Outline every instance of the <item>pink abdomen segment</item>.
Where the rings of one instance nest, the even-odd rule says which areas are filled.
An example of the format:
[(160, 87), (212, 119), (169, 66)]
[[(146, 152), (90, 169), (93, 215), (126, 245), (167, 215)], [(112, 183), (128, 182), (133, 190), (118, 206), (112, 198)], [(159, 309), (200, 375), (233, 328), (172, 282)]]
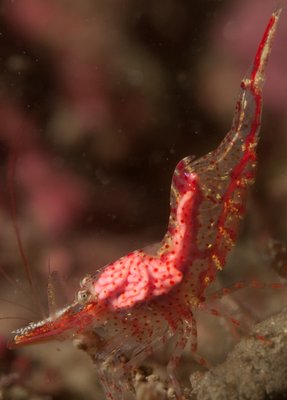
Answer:
[(141, 250), (135, 251), (106, 267), (93, 283), (93, 293), (99, 300), (109, 302), (111, 306), (117, 309), (130, 307), (139, 302), (147, 301), (157, 296), (168, 293), (176, 286), (182, 287), (183, 296), (200, 297), (205, 289), (213, 280), (217, 272), (225, 266), (226, 258), (236, 240), (239, 222), (245, 212), (246, 195), (247, 189), (254, 181), (256, 162), (256, 150), (259, 134), (262, 105), (262, 89), (265, 77), (265, 69), (279, 16), (279, 11), (272, 15), (257, 51), (250, 75), (241, 82), (241, 93), (236, 104), (235, 113), (231, 129), (217, 149), (193, 162), (191, 157), (186, 157), (178, 163), (173, 176), (171, 188), (170, 211), (168, 230), (156, 254), (151, 255)]

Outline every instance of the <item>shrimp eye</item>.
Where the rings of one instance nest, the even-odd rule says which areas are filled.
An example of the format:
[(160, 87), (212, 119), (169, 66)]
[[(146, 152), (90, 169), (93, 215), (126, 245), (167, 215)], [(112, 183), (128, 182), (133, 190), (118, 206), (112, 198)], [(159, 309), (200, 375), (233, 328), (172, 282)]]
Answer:
[(83, 304), (87, 302), (90, 298), (91, 295), (89, 291), (85, 290), (80, 290), (79, 292), (78, 290), (77, 296), (77, 300), (78, 302)]

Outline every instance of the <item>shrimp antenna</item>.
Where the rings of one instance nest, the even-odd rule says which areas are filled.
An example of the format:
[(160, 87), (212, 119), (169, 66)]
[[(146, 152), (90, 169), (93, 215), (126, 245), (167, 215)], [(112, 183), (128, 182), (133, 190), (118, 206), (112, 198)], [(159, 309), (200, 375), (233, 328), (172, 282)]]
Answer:
[(0, 266), (0, 272), (6, 281), (13, 287), (17, 290), (18, 290), (26, 296), (28, 296), (33, 299), (33, 297), (30, 292), (27, 292), (21, 284), (20, 284), (16, 281), (12, 279), (10, 275), (6, 272), (2, 266)]
[(5, 299), (0, 297), (0, 302), (8, 303), (23, 309), (35, 315), (37, 314), (31, 309), (21, 304)]
[(46, 315), (45, 314), (42, 305), (40, 302), (39, 297), (36, 291), (32, 276), (31, 267), (23, 245), (17, 221), (16, 201), (15, 197), (14, 188), (14, 182), (16, 165), (17, 157), (16, 151), (14, 151), (10, 157), (9, 162), (7, 178), (9, 198), (10, 199), (9, 204), (10, 212), (14, 231), (16, 235), (17, 242), (20, 255), (23, 262), (22, 263), (27, 280), (31, 289), (33, 299), (37, 305), (39, 311), (42, 316)]
[(29, 322), (29, 319), (23, 317), (9, 316), (10, 317), (6, 316), (8, 317), (0, 317), (0, 320), (21, 320)]

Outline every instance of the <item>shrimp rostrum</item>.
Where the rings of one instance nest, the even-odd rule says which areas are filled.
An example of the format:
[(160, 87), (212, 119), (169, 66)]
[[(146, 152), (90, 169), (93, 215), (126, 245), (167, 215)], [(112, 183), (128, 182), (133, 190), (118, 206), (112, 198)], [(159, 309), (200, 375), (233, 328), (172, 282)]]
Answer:
[(276, 11), (271, 17), (259, 46), (250, 73), (241, 81), (241, 92), (235, 108), (235, 114), (231, 129), (216, 149), (195, 161), (190, 157), (183, 158), (176, 167), (171, 184), (170, 214), (167, 232), (156, 251), (136, 250), (105, 267), (94, 276), (87, 276), (82, 281), (73, 303), (50, 317), (39, 322), (33, 322), (15, 332), (9, 347), (14, 347), (63, 338), (73, 338), (79, 346), (91, 355), (108, 399), (137, 398), (131, 383), (132, 372), (154, 349), (171, 341), (173, 348), (167, 369), (176, 397), (180, 398), (180, 391), (175, 375), (175, 369), (187, 342), (191, 338), (191, 350), (196, 355), (196, 323), (193, 312), (205, 301), (205, 291), (225, 265), (226, 259), (236, 240), (238, 225), (244, 214), (247, 188), (254, 182), (256, 162), (256, 151), (259, 135), (262, 106), (262, 91), (265, 78), (265, 70), (280, 12)]

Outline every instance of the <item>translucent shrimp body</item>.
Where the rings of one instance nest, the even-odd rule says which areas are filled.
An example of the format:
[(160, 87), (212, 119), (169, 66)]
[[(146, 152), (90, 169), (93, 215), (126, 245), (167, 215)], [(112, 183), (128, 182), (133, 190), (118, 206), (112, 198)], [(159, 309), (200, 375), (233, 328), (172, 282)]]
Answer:
[(54, 339), (75, 338), (79, 346), (92, 356), (108, 399), (125, 399), (126, 393), (135, 397), (131, 383), (132, 370), (157, 346), (165, 344), (172, 336), (174, 346), (168, 366), (168, 373), (179, 399), (180, 392), (174, 373), (175, 368), (188, 339), (192, 338), (192, 350), (196, 352), (196, 322), (192, 312), (204, 299), (205, 290), (225, 264), (227, 256), (235, 243), (239, 222), (244, 214), (247, 188), (254, 182), (256, 162), (256, 147), (258, 142), (262, 105), (262, 92), (265, 76), (265, 70), (280, 12), (276, 11), (271, 17), (257, 51), (250, 73), (241, 83), (241, 92), (235, 108), (235, 114), (231, 129), (217, 149), (194, 161), (188, 156), (178, 163), (172, 179), (170, 204), (171, 208), (168, 229), (157, 251), (153, 255), (143, 250), (137, 250), (108, 265), (94, 277), (85, 277), (73, 304), (58, 312), (54, 316), (16, 331), (10, 347), (14, 347)]

